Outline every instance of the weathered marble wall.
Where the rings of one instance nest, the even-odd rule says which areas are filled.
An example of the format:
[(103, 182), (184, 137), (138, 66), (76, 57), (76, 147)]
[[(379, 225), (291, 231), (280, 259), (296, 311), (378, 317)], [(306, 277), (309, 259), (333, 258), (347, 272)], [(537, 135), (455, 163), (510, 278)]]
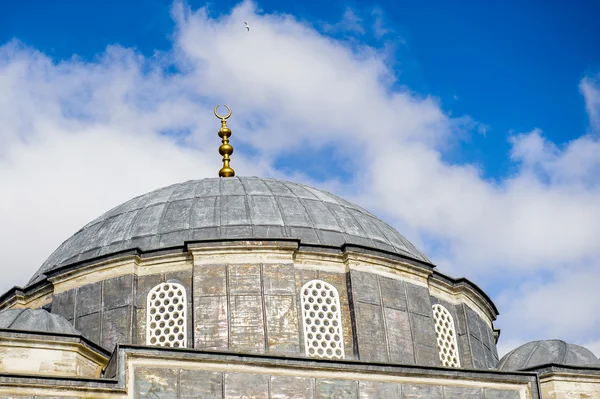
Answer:
[(186, 292), (187, 308), (186, 310), (188, 331), (187, 342), (187, 348), (193, 347), (193, 339), (190, 331), (193, 324), (193, 301), (192, 270), (181, 270), (164, 273), (140, 276), (136, 276), (134, 307), (135, 320), (132, 343), (142, 345), (146, 345), (146, 317), (147, 297), (150, 290), (159, 284), (167, 282), (172, 283), (177, 283), (183, 286)]
[[(87, 338), (111, 351), (117, 342), (145, 345), (146, 341), (146, 304), (148, 292), (162, 282), (177, 282), (185, 288), (187, 297), (187, 348), (248, 353), (305, 356), (303, 325), (300, 294), (302, 286), (309, 281), (319, 279), (333, 285), (339, 292), (345, 359), (397, 364), (440, 365), (436, 342), (432, 304), (441, 302), (451, 313), (456, 325), (461, 367), (487, 369), (495, 367), (498, 357), (491, 327), (467, 305), (450, 303), (432, 296), (423, 276), (411, 280), (372, 272), (367, 268), (361, 268), (327, 267), (288, 263), (240, 263), (186, 264), (180, 258), (175, 268), (167, 261), (152, 266), (141, 275), (128, 274), (89, 284), (58, 293), (53, 297), (52, 312), (64, 316)], [(228, 257), (219, 255), (213, 259), (226, 262)], [(149, 270), (158, 272), (147, 274)]]
[(134, 376), (134, 398), (188, 399), (186, 398), (203, 399), (241, 398), (248, 399), (282, 399), (287, 398), (304, 399), (359, 398), (406, 399), (411, 398), (434, 399), (522, 399), (521, 392), (515, 388), (498, 389), (468, 386), (468, 381), (464, 386), (432, 385), (375, 381), (323, 378), (313, 378), (309, 377), (196, 370), (186, 369), (136, 368)]
[(304, 355), (299, 292), (302, 285), (309, 280), (319, 278), (333, 285), (339, 290), (342, 307), (342, 323), (347, 327), (344, 332), (348, 355), (352, 356), (352, 336), (345, 278), (344, 274), (299, 270), (295, 270), (293, 264), (248, 264), (246, 265), (203, 265), (194, 267), (194, 319), (195, 347), (200, 349), (223, 350), (251, 353), (285, 354), (299, 356)]
[(355, 309), (358, 347), (359, 356), (362, 361), (389, 362), (400, 364), (417, 364), (429, 366), (438, 366), (439, 362), (429, 290), (425, 287), (371, 273), (351, 270), (350, 274), (353, 300)]
[(451, 314), (453, 318), (457, 332), (457, 341), (459, 348), (461, 367), (483, 369), (491, 369), (495, 368), (499, 360), (498, 354), (492, 330), (486, 322), (474, 311), (469, 306), (462, 304), (452, 304), (444, 300), (431, 296), (431, 304), (440, 304), (446, 308)]
[(74, 327), (82, 333), (85, 337), (109, 350), (113, 349), (116, 343), (132, 343), (133, 331), (133, 301), (135, 289), (134, 276), (130, 274), (112, 278), (68, 290), (54, 295), (52, 303), (52, 313), (59, 314), (74, 323)]

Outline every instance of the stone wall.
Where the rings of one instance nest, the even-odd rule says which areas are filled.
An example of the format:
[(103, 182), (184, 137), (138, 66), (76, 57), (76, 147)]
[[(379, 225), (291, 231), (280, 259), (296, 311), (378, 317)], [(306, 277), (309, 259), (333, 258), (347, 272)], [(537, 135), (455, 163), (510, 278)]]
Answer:
[[(161, 357), (162, 365), (146, 355), (138, 360), (132, 359), (128, 369), (135, 398), (159, 397), (176, 399), (191, 398), (281, 398), (303, 398), (310, 399), (325, 398), (444, 399), (539, 399), (535, 374), (529, 373), (497, 373), (443, 369), (371, 366), (367, 363), (321, 362), (262, 357), (232, 358), (218, 354), (200, 354)], [(155, 353), (157, 359), (161, 356)]]
[(133, 275), (129, 274), (77, 287), (54, 295), (52, 303), (52, 313), (59, 314), (74, 323), (74, 327), (90, 340), (111, 351), (117, 343), (132, 343), (134, 327), (133, 320), (134, 309), (133, 302), (135, 287), (135, 280)]
[[(461, 367), (487, 369), (495, 367), (498, 358), (490, 322), (482, 319), (484, 313), (456, 300), (450, 304), (448, 294), (442, 299), (433, 296), (426, 273), (405, 264), (400, 272), (393, 262), (378, 264), (366, 255), (350, 264), (330, 254), (315, 253), (296, 263), (291, 249), (270, 252), (260, 247), (260, 256), (256, 255), (253, 248), (228, 255), (212, 254), (175, 255), (172, 261), (166, 256), (126, 263), (115, 259), (116, 268), (104, 263), (107, 280), (85, 284), (88, 275), (97, 280), (100, 275), (91, 274), (62, 282), (63, 291), (54, 295), (51, 310), (69, 320), (85, 337), (112, 352), (116, 343), (146, 345), (147, 296), (151, 289), (160, 283), (171, 282), (181, 284), (187, 292), (187, 348), (278, 355), (305, 356), (304, 329), (300, 295), (302, 286), (312, 280), (321, 280), (335, 287), (339, 295), (345, 359), (376, 363), (411, 364), (439, 366), (440, 362), (437, 348), (432, 304), (439, 303), (449, 310), (455, 322)], [(118, 275), (119, 267), (129, 267), (130, 274)], [(258, 264), (250, 261), (259, 258), (267, 261)], [(267, 262), (276, 257), (280, 262)]]
[(148, 294), (152, 288), (161, 283), (176, 283), (182, 285), (186, 290), (187, 307), (186, 311), (188, 328), (187, 347), (190, 348), (193, 346), (193, 337), (190, 331), (193, 324), (193, 300), (192, 273), (191, 269), (149, 275), (137, 276), (136, 280), (134, 305), (135, 319), (133, 337), (133, 343), (140, 345), (146, 345), (147, 299)]
[(451, 314), (455, 324), (459, 349), (461, 367), (481, 369), (491, 369), (496, 368), (499, 359), (495, 342), (493, 332), (487, 323), (474, 311), (468, 306), (464, 304), (453, 304), (447, 301), (431, 296), (431, 304), (439, 304), (445, 307)]
[(430, 296), (427, 288), (403, 281), (361, 271), (351, 270), (350, 275), (356, 319), (359, 357), (362, 361), (387, 362), (402, 364), (415, 364), (435, 366), (439, 365)]
[(540, 370), (536, 370), (540, 376), (540, 386), (543, 399), (600, 399), (600, 368), (589, 368), (573, 366), (557, 366), (546, 367)]
[(391, 383), (387, 382), (323, 378), (300, 377), (228, 372), (215, 372), (200, 370), (148, 368), (144, 369), (136, 369), (134, 380), (134, 398), (188, 399), (220, 399), (224, 398), (265, 399), (273, 398), (318, 399), (332, 398), (367, 399), (379, 398), (384, 399), (407, 399), (411, 398), (432, 399), (524, 399), (518, 390), (486, 388), (478, 387)]

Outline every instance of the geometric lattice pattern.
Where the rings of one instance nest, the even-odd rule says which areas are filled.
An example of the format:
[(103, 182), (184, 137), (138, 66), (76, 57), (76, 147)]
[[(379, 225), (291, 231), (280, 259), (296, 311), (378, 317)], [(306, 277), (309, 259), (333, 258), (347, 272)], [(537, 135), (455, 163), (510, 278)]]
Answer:
[(437, 345), (442, 366), (449, 367), (460, 367), (460, 365), (455, 327), (451, 313), (443, 306), (435, 303), (432, 307), (434, 318), (437, 341)]
[(181, 285), (176, 283), (162, 283), (152, 288), (147, 297), (147, 313), (146, 336), (146, 345), (152, 345), (174, 347), (186, 347), (187, 333), (187, 320), (186, 316), (187, 304), (185, 288)]
[(339, 295), (337, 290), (331, 285), (325, 282), (318, 280), (312, 280), (303, 286), (301, 292), (301, 302), (303, 318), (305, 349), (306, 356), (334, 359), (344, 359), (344, 349)]

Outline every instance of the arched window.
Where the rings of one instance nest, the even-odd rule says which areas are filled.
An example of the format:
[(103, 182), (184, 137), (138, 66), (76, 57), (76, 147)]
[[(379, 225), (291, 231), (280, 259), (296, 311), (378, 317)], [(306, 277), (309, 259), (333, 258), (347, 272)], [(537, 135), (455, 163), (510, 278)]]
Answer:
[(187, 308), (186, 294), (185, 289), (182, 285), (175, 283), (161, 283), (154, 287), (149, 293), (147, 297), (147, 304), (146, 345), (153, 345), (175, 347), (186, 347), (187, 335), (187, 320), (186, 316)]
[(344, 359), (344, 351), (339, 294), (335, 287), (325, 282), (318, 280), (312, 280), (304, 285), (301, 290), (301, 302), (303, 318), (305, 350), (306, 355), (310, 357), (317, 357), (335, 359)]
[(455, 328), (452, 316), (448, 310), (443, 306), (435, 303), (432, 307), (434, 318), (438, 350), (440, 359), (442, 366), (449, 367), (460, 367), (458, 348)]

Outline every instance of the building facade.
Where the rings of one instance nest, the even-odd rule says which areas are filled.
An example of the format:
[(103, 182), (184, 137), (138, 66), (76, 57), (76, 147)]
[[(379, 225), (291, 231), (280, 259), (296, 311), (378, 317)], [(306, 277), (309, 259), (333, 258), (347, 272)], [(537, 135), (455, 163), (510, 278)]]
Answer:
[(475, 399), (600, 398), (600, 361), (585, 349), (556, 341), (532, 342), (499, 359), (496, 348), (499, 332), (494, 325), (498, 311), (488, 296), (466, 278), (456, 279), (439, 273), (429, 259), (396, 230), (363, 209), (335, 195), (300, 184), (275, 179), (228, 177), (184, 182), (134, 198), (90, 222), (56, 249), (24, 288), (15, 287), (0, 298), (0, 398), (471, 398)]

